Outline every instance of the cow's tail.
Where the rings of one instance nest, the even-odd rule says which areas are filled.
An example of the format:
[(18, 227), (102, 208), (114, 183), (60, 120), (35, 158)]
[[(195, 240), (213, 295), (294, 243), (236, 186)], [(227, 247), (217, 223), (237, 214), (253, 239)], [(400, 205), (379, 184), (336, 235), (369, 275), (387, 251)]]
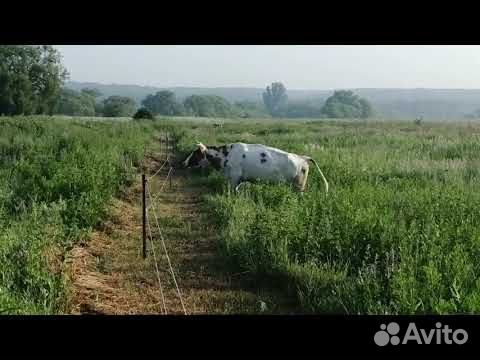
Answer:
[(329, 185), (323, 173), (317, 163), (314, 159), (308, 156), (303, 156), (305, 160), (310, 161), (315, 165), (319, 172), (323, 180), (325, 185), (326, 192), (328, 195)]

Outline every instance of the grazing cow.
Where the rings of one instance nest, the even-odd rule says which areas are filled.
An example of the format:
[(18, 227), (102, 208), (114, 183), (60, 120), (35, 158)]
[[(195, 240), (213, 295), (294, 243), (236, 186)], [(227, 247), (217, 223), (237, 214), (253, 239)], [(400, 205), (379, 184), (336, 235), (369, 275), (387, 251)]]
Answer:
[(187, 168), (211, 165), (218, 170), (222, 170), (237, 193), (242, 182), (253, 181), (258, 179), (273, 182), (285, 182), (292, 183), (302, 193), (305, 189), (309, 168), (309, 161), (315, 164), (324, 182), (327, 194), (328, 192), (328, 183), (315, 160), (308, 156), (304, 156), (286, 152), (275, 148), (257, 144), (234, 143), (221, 146), (206, 146), (201, 143), (197, 143), (198, 148), (189, 155), (182, 164)]

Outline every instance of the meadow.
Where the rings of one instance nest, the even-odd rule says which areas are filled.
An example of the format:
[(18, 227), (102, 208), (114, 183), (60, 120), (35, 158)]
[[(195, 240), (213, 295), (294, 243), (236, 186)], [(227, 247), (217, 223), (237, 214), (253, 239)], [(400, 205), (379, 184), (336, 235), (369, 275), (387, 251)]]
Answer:
[[(68, 308), (68, 278), (63, 268), (65, 255), (75, 245), (88, 240), (88, 233), (106, 218), (109, 203), (122, 189), (132, 185), (145, 149), (156, 131), (167, 128), (176, 136), (179, 159), (194, 149), (196, 140), (212, 146), (235, 142), (260, 143), (315, 157), (330, 184), (330, 193), (326, 195), (319, 173), (312, 167), (305, 195), (301, 196), (287, 185), (249, 184), (234, 195), (222, 175), (214, 170), (190, 172), (190, 183), (207, 185), (209, 190), (204, 195), (204, 206), (221, 235), (218, 250), (234, 268), (268, 280), (295, 296), (305, 313), (385, 314), (462, 313), (480, 313), (480, 194), (478, 190), (480, 175), (480, 123), (470, 122), (421, 123), (372, 120), (302, 120), (294, 121), (166, 118), (153, 121), (126, 121), (39, 117), (1, 117), (0, 126), (0, 312), (16, 314), (42, 314), (61, 313)], [(213, 122), (225, 122), (222, 128), (213, 127)]]
[(65, 312), (68, 306), (69, 292), (68, 274), (64, 265), (65, 256), (74, 245), (88, 240), (88, 234), (106, 215), (110, 200), (123, 188), (131, 184), (143, 156), (144, 145), (152, 136), (153, 127), (125, 121), (88, 121), (84, 119), (72, 119), (41, 117), (0, 117), (0, 312), (11, 314), (51, 314)]
[(296, 296), (303, 310), (308, 313), (381, 314), (427, 314), (478, 313), (480, 309), (480, 221), (480, 196), (478, 184), (480, 177), (480, 123), (468, 122), (424, 123), (350, 120), (340, 121), (225, 121), (224, 129), (215, 129), (207, 122), (171, 122), (179, 140), (179, 149), (183, 156), (193, 150), (196, 140), (212, 146), (232, 142), (262, 143), (296, 153), (314, 156), (331, 185), (327, 197), (320, 176), (314, 169), (310, 172), (307, 191), (303, 197), (285, 185), (251, 184), (242, 188), (240, 195), (234, 195), (218, 171), (196, 172), (191, 181), (207, 184), (212, 191), (205, 196), (210, 215), (223, 235), (219, 248), (234, 266), (271, 280)]

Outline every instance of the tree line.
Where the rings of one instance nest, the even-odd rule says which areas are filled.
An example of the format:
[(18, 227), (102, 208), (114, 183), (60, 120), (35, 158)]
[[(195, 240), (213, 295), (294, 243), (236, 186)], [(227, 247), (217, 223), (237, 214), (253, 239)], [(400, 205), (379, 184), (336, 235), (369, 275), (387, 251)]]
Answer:
[[(139, 108), (133, 98), (122, 96), (113, 96), (100, 100), (102, 94), (96, 89), (87, 88), (77, 91), (62, 87), (69, 74), (62, 64), (59, 52), (51, 46), (34, 46), (0, 45), (0, 115), (60, 114), (79, 116), (132, 117)], [(214, 95), (190, 95), (181, 101), (177, 100), (174, 91), (164, 90), (146, 96), (141, 102), (141, 114), (146, 115), (211, 117), (236, 118), (262, 118), (266, 117), (281, 118), (365, 118), (374, 116), (373, 108), (369, 102), (350, 91), (340, 90), (325, 100), (319, 99), (292, 102), (288, 100), (287, 90), (281, 82), (275, 82), (266, 87), (263, 98), (258, 101), (242, 101), (231, 103), (222, 97)]]
[(351, 91), (343, 90), (336, 91), (324, 102), (320, 100), (289, 102), (285, 86), (278, 81), (268, 86), (263, 94), (263, 103), (257, 102), (238, 102), (231, 104), (226, 100), (218, 96), (208, 95), (191, 95), (182, 102), (177, 101), (175, 95), (172, 91), (165, 90), (147, 96), (142, 102), (143, 109), (155, 115), (176, 116), (225, 117), (256, 117), (293, 118), (368, 118), (374, 115), (373, 106), (365, 99), (361, 98)]
[[(288, 100), (286, 88), (280, 83), (273, 83), (272, 86), (268, 86), (263, 95), (263, 102), (242, 101), (231, 103), (222, 97), (214, 95), (190, 95), (182, 101), (177, 100), (175, 93), (168, 90), (159, 91), (144, 98), (141, 103), (142, 113), (149, 113), (153, 116), (182, 116), (205, 117), (239, 118), (368, 118), (374, 115), (373, 108), (367, 100), (359, 97), (351, 91), (341, 90), (337, 91), (325, 101), (318, 99), (292, 102)], [(77, 116), (131, 117), (137, 109), (137, 104), (132, 98), (121, 96), (111, 96), (101, 101), (97, 100), (102, 95), (97, 89), (84, 88), (80, 92), (63, 88), (60, 93), (60, 97), (54, 111), (54, 113)]]
[(286, 117), (290, 118), (301, 117), (352, 118), (368, 118), (374, 116), (374, 111), (372, 106), (366, 99), (362, 98), (348, 90), (340, 90), (334, 91), (333, 95), (327, 98), (325, 102), (319, 101), (308, 101), (293, 103), (288, 102), (287, 90), (281, 82), (275, 82), (268, 86), (263, 94), (263, 101), (268, 111), (272, 117)]

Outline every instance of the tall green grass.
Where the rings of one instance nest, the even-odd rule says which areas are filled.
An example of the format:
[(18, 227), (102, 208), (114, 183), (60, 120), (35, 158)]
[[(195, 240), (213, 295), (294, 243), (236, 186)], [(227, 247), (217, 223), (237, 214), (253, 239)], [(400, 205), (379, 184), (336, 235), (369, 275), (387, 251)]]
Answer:
[(252, 184), (243, 188), (240, 195), (233, 195), (221, 175), (213, 171), (195, 180), (210, 186), (212, 192), (207, 196), (211, 217), (215, 219), (223, 235), (220, 247), (233, 264), (262, 276), (281, 278), (286, 289), (293, 288), (305, 312), (364, 314), (480, 313), (480, 196), (480, 123), (427, 123), (420, 125), (404, 122), (326, 121), (282, 122), (262, 121), (227, 122), (222, 130), (214, 130), (211, 124), (196, 122), (174, 125), (180, 140), (178, 148), (184, 156), (193, 149), (195, 140), (212, 145), (238, 141), (265, 144), (301, 154), (312, 155), (319, 163), (331, 186), (331, 192), (326, 197), (319, 174), (312, 168), (306, 193), (303, 197), (285, 185)]
[(167, 128), (174, 132), (180, 154), (185, 155), (193, 149), (195, 141), (213, 145), (237, 141), (266, 144), (297, 153), (311, 155), (318, 161), (332, 188), (327, 197), (316, 169), (311, 170), (306, 195), (300, 196), (287, 185), (252, 184), (244, 187), (239, 195), (233, 194), (220, 174), (214, 171), (192, 175), (196, 181), (209, 186), (207, 201), (209, 212), (223, 235), (219, 247), (233, 265), (266, 277), (279, 279), (286, 289), (294, 291), (306, 312), (395, 314), (426, 313), (478, 313), (480, 306), (479, 254), (480, 250), (480, 194), (478, 190), (480, 155), (480, 123), (426, 123), (419, 126), (404, 122), (326, 121), (226, 121), (223, 129), (214, 128), (211, 122), (163, 119), (155, 122), (97, 121), (28, 117), (0, 118), (0, 311), (6, 313), (48, 314), (65, 311), (67, 283), (55, 262), (105, 217), (109, 202), (121, 188), (130, 185), (146, 144), (156, 129)]
[(105, 217), (109, 202), (120, 189), (131, 184), (137, 167), (142, 158), (145, 144), (151, 138), (153, 129), (152, 124), (121, 121), (96, 121), (31, 117), (0, 118), (0, 312), (14, 314), (50, 314), (65, 311), (68, 287), (64, 275), (60, 268), (63, 255)]

